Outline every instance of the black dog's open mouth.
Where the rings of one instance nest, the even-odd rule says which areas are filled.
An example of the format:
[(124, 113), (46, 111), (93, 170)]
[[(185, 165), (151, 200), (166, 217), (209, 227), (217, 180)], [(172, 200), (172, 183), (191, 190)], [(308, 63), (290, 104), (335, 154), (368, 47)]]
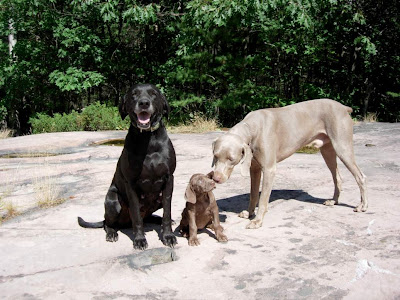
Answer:
[(137, 124), (139, 128), (144, 129), (149, 129), (151, 124), (150, 120), (151, 116), (151, 114), (145, 111), (141, 111), (143, 112), (137, 113), (138, 124), (137, 122)]

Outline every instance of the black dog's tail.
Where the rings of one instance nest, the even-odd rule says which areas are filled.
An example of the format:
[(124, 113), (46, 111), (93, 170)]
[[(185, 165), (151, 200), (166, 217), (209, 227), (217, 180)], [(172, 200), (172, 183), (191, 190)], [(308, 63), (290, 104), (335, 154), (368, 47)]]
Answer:
[(88, 228), (103, 228), (104, 226), (104, 221), (96, 222), (88, 222), (84, 221), (81, 217), (78, 217), (78, 222), (81, 227)]

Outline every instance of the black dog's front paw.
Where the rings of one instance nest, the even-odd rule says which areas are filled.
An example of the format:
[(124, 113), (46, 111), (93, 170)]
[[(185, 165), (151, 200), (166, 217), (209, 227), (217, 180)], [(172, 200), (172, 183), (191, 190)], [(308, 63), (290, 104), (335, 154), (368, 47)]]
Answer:
[(174, 233), (171, 233), (163, 235), (163, 239), (162, 241), (164, 245), (168, 246), (173, 248), (177, 243), (177, 239), (176, 238), (173, 234)]
[(118, 241), (118, 233), (114, 230), (109, 228), (109, 230), (107, 230), (106, 235), (106, 241), (109, 242), (114, 242)]
[(145, 250), (148, 246), (148, 245), (147, 241), (145, 237), (136, 237), (133, 242), (133, 245), (134, 249), (143, 250)]

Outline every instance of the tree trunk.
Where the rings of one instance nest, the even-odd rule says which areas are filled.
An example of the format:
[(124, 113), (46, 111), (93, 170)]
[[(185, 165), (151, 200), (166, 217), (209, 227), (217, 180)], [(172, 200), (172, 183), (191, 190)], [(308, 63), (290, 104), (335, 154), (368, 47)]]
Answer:
[(14, 35), (15, 31), (14, 26), (14, 22), (11, 18), (9, 21), (9, 27), (10, 33), (8, 37), (9, 45), (9, 53), (10, 57), (14, 58), (16, 56), (13, 54), (13, 50), (15, 46), (17, 41)]

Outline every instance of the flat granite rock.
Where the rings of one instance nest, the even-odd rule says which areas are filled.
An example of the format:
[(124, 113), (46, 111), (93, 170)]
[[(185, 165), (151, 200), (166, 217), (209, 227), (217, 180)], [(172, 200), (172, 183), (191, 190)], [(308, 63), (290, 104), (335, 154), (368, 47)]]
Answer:
[[(126, 131), (52, 133), (9, 138), (0, 142), (0, 213), (5, 214), (10, 206), (21, 214), (0, 224), (0, 299), (226, 299), (400, 299), (400, 125), (385, 123), (359, 123), (354, 126), (354, 147), (357, 164), (367, 176), (368, 212), (356, 214), (352, 209), (360, 203), (360, 192), (353, 177), (339, 160), (338, 165), (343, 181), (339, 204), (332, 207), (323, 206), (324, 201), (333, 197), (334, 188), (331, 175), (320, 154), (295, 154), (278, 165), (267, 214), (262, 227), (255, 230), (245, 229), (249, 221), (237, 215), (248, 206), (250, 179), (241, 176), (239, 167), (234, 170), (230, 179), (213, 190), (219, 208), (220, 220), (229, 241), (225, 243), (218, 243), (213, 232), (207, 229), (198, 232), (199, 246), (193, 247), (179, 234), (178, 227), (185, 204), (184, 193), (191, 175), (198, 173), (208, 173), (211, 169), (213, 140), (224, 133), (218, 132), (199, 134), (170, 134), (177, 156), (172, 206), (173, 230), (178, 242), (174, 249), (163, 246), (161, 239), (161, 225), (148, 223), (143, 226), (149, 247), (144, 251), (134, 250), (132, 229), (120, 230), (118, 242), (106, 242), (104, 229), (84, 229), (77, 224), (78, 215), (89, 222), (102, 221), (104, 213), (104, 199), (113, 176), (122, 147), (102, 145), (101, 141), (124, 139)], [(57, 189), (64, 202), (60, 205), (48, 208), (38, 208), (38, 197), (43, 196), (46, 185)], [(22, 157), (1, 156), (12, 153), (33, 154)], [(162, 209), (154, 214), (162, 217)], [(58, 154), (40, 156), (36, 153)]]
[(142, 252), (132, 254), (119, 257), (120, 262), (128, 265), (134, 269), (146, 268), (151, 267), (155, 265), (167, 263), (172, 262), (178, 260), (175, 250), (170, 248), (165, 247), (163, 248), (156, 248), (145, 250)]

